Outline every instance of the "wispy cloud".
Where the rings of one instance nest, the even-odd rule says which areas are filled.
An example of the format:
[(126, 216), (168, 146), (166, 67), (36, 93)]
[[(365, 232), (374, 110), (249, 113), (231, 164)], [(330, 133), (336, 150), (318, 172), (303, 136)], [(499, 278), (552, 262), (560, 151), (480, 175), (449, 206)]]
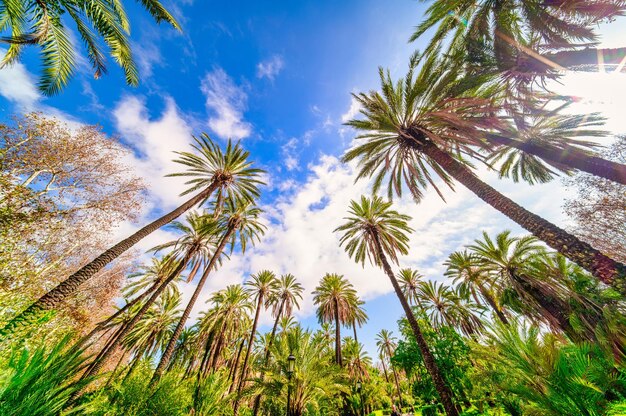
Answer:
[(241, 87), (235, 84), (231, 78), (223, 69), (218, 67), (206, 75), (201, 84), (201, 89), (206, 98), (206, 103), (207, 109), (213, 114), (209, 117), (208, 124), (212, 131), (222, 138), (242, 139), (248, 137), (252, 131), (252, 125), (244, 120), (243, 114), (246, 109), (247, 101), (247, 95)]
[(257, 64), (257, 78), (266, 78), (273, 81), (277, 75), (281, 72), (284, 66), (284, 62), (283, 58), (279, 55), (275, 55), (270, 58)]

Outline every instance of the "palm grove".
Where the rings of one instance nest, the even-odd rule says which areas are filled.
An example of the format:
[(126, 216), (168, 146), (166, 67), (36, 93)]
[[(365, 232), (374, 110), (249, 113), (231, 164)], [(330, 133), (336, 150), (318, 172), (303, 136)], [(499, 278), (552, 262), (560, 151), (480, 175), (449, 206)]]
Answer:
[[(199, 303), (201, 291), (233, 254), (245, 256), (262, 240), (267, 227), (259, 201), (265, 174), (239, 142), (216, 143), (205, 133), (196, 136), (191, 149), (181, 149), (174, 158), (182, 170), (169, 175), (185, 179), (184, 203), (108, 247), (113, 226), (136, 219), (146, 187), (121, 161), (128, 150), (91, 125), (74, 129), (41, 114), (25, 114), (1, 125), (1, 297), (0, 413), (10, 415), (54, 415), (69, 411), (101, 415), (336, 414), (359, 415), (394, 406), (424, 414), (599, 415), (615, 412), (626, 400), (624, 295), (626, 291), (624, 186), (626, 182), (625, 139), (620, 137), (602, 154), (593, 139), (606, 136), (599, 114), (574, 115), (565, 110), (573, 99), (552, 94), (548, 86), (566, 71), (624, 70), (625, 51), (595, 49), (595, 25), (624, 14), (624, 2), (515, 1), (475, 2), (440, 0), (431, 4), (411, 40), (433, 33), (424, 51), (411, 57), (407, 74), (397, 80), (380, 68), (380, 90), (353, 94), (362, 114), (348, 123), (358, 134), (342, 161), (356, 165), (357, 180), (369, 180), (373, 194), (353, 200), (335, 230), (339, 246), (358, 264), (372, 263), (391, 284), (403, 311), (398, 336), (386, 328), (377, 335), (375, 360), (364, 349), (358, 334), (369, 318), (349, 277), (319, 268), (320, 282), (311, 294), (321, 328), (314, 331), (298, 325), (294, 314), (307, 294), (296, 276), (258, 269), (242, 283), (213, 292), (204, 304)], [(23, 47), (40, 47), (44, 66), (39, 88), (48, 95), (60, 93), (74, 72), (75, 52), (64, 23), (73, 21), (98, 78), (106, 72), (100, 36), (132, 85), (139, 81), (128, 40), (129, 24), (122, 3), (4, 1), (0, 13), (9, 46), (1, 66), (17, 61)], [(441, 196), (460, 184), (530, 234), (486, 233), (447, 257), (444, 276), (424, 276), (417, 270), (401, 266), (413, 231), (409, 225), (428, 187)], [(477, 166), (498, 172), (501, 177), (531, 184), (549, 182), (561, 174), (573, 176), (582, 196), (565, 204), (578, 225), (570, 232), (519, 205), (480, 178)], [(134, 245), (164, 226), (177, 237), (152, 249), (143, 265)], [(181, 27), (158, 1), (141, 1), (154, 20)], [(391, 201), (408, 193), (416, 208), (399, 213)], [(259, 317), (267, 311), (272, 317), (271, 330), (262, 334)], [(180, 281), (194, 285), (191, 297), (183, 304)]]

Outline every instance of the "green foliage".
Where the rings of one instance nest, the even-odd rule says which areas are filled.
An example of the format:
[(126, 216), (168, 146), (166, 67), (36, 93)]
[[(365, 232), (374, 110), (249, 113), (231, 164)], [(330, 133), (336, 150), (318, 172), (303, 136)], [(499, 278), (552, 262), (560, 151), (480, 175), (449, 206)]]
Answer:
[(615, 366), (611, 357), (606, 355), (598, 346), (585, 343), (577, 344), (565, 343), (550, 333), (542, 335), (537, 328), (512, 323), (509, 327), (496, 326), (488, 337), (488, 346), (476, 346), (477, 365), (484, 370), (478, 377), (488, 377), (498, 389), (519, 399), (525, 415), (558, 415), (571, 414), (593, 416), (604, 414), (611, 400), (622, 399), (626, 393), (626, 375), (623, 370)]
[[(77, 380), (86, 360), (82, 350), (68, 347), (72, 336), (67, 335), (51, 347), (41, 344), (32, 350), (24, 347), (20, 349), (16, 348), (12, 350), (8, 361), (0, 364), (0, 414), (4, 416), (57, 416), (69, 403), (70, 397), (84, 388), (93, 379)], [(78, 413), (82, 406), (73, 406), (66, 410), (64, 414)]]
[[(420, 319), (420, 325), (425, 339), (429, 346), (443, 377), (452, 391), (457, 401), (465, 397), (471, 389), (471, 384), (467, 374), (470, 367), (470, 350), (464, 339), (450, 326), (441, 326), (436, 330), (431, 327), (426, 319)], [(401, 319), (400, 324), (404, 339), (399, 342), (392, 359), (392, 363), (405, 371), (413, 381), (412, 387), (413, 395), (427, 403), (439, 399), (433, 382), (425, 367), (421, 353), (406, 319)]]

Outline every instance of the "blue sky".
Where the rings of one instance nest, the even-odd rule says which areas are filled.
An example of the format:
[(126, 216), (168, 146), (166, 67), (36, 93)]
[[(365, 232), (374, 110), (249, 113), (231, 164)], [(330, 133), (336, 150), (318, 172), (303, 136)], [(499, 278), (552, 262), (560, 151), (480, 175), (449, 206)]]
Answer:
[[(365, 299), (370, 321), (360, 337), (372, 355), (375, 351), (374, 334), (384, 327), (397, 331), (395, 323), (401, 313), (386, 277), (376, 268), (356, 266), (338, 246), (338, 237), (331, 233), (345, 214), (349, 200), (367, 191), (366, 183), (353, 185), (354, 167), (341, 165), (337, 159), (348, 146), (354, 134), (341, 124), (358, 113), (349, 93), (377, 88), (377, 66), (382, 65), (401, 75), (409, 56), (420, 44), (407, 44), (412, 28), (419, 22), (426, 4), (408, 0), (291, 1), (225, 3), (213, 1), (166, 1), (183, 25), (183, 33), (154, 24), (137, 3), (127, 2), (132, 24), (132, 41), (142, 78), (141, 86), (134, 88), (124, 85), (122, 72), (110, 61), (108, 75), (93, 81), (82, 57), (77, 76), (58, 97), (42, 98), (34, 88), (38, 71), (37, 51), (26, 52), (23, 63), (0, 71), (0, 118), (15, 112), (37, 110), (74, 122), (98, 124), (133, 150), (135, 156), (129, 161), (151, 187), (142, 222), (178, 205), (182, 182), (162, 176), (178, 169), (171, 161), (173, 150), (187, 150), (192, 135), (205, 131), (220, 142), (229, 137), (241, 139), (256, 161), (268, 171), (268, 187), (264, 190), (262, 202), (270, 229), (262, 242), (245, 257), (236, 256), (211, 278), (202, 298), (225, 285), (243, 281), (251, 273), (267, 268), (279, 273), (292, 272), (308, 289), (300, 317), (305, 325), (316, 326), (310, 292), (325, 272), (344, 273)], [(431, 279), (443, 280), (441, 263), (449, 253), (478, 237), (483, 229), (494, 233), (508, 228), (520, 233), (518, 227), (459, 187), (456, 193), (449, 193), (447, 206), (430, 192), (419, 207), (408, 201), (398, 201), (398, 209), (414, 216), (411, 254), (402, 260), (402, 267), (416, 267)], [(626, 83), (623, 75), (599, 76), (567, 78), (562, 88), (569, 94), (584, 96), (580, 109), (605, 109), (613, 121), (612, 130), (622, 129), (615, 115), (625, 110)], [(567, 191), (558, 182), (532, 188), (498, 180), (492, 173), (483, 172), (485, 179), (512, 198), (560, 225), (567, 224), (560, 208)], [(141, 243), (140, 248), (147, 249), (173, 236), (163, 229)], [(620, 42), (619, 21), (606, 30), (608, 41)], [(112, 239), (122, 237), (136, 228), (138, 224), (123, 224)], [(183, 291), (189, 297), (194, 285), (183, 285)], [(611, 94), (598, 97), (598, 90), (606, 91), (609, 84)], [(199, 301), (193, 315), (206, 305)]]

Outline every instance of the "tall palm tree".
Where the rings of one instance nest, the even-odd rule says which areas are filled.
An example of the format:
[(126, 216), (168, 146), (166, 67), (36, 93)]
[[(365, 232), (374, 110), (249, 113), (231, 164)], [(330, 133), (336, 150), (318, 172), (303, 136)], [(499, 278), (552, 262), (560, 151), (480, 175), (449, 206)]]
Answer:
[(475, 155), (475, 148), (485, 148), (484, 131), (490, 131), (501, 124), (488, 99), (476, 98), (486, 94), (473, 81), (461, 76), (458, 69), (432, 55), (424, 61), (416, 77), (413, 72), (421, 60), (413, 59), (407, 76), (394, 84), (389, 73), (380, 69), (382, 95), (377, 92), (361, 93), (353, 96), (361, 105), (365, 119), (351, 121), (346, 124), (365, 132), (356, 138), (362, 142), (351, 149), (342, 157), (345, 162), (358, 159), (360, 169), (356, 179), (374, 176), (373, 193), (377, 192), (388, 177), (387, 193), (390, 198), (395, 194), (401, 196), (403, 188), (408, 189), (416, 201), (422, 197), (422, 190), (431, 184), (441, 197), (441, 193), (433, 181), (431, 170), (451, 187), (454, 178), (484, 201), (533, 234), (551, 247), (590, 272), (599, 279), (626, 295), (626, 266), (609, 258), (559, 227), (525, 209), (478, 178), (471, 170), (463, 154)]
[[(0, 10), (1, 30), (10, 30), (10, 35), (2, 39), (11, 46), (0, 63), (0, 69), (19, 60), (25, 46), (39, 46), (41, 50), (43, 71), (39, 84), (40, 91), (47, 95), (55, 95), (63, 89), (71, 78), (76, 66), (76, 54), (68, 28), (63, 24), (69, 20), (74, 21), (78, 34), (83, 42), (96, 79), (107, 72), (105, 57), (100, 45), (100, 37), (110, 50), (110, 55), (124, 70), (126, 81), (129, 85), (137, 86), (139, 78), (129, 43), (130, 24), (122, 1), (91, 2), (85, 3), (60, 1), (6, 0)], [(142, 5), (158, 23), (166, 22), (180, 31), (180, 26), (173, 17), (158, 0), (141, 0)]]
[(175, 347), (178, 338), (184, 329), (185, 325), (211, 271), (216, 265), (223, 253), (224, 248), (230, 243), (231, 253), (236, 243), (241, 247), (241, 252), (244, 253), (248, 244), (258, 241), (265, 230), (265, 226), (259, 222), (259, 217), (262, 211), (247, 200), (235, 201), (228, 199), (220, 220), (217, 225), (223, 232), (216, 232), (214, 228), (211, 237), (216, 237), (220, 240), (193, 293), (167, 347), (164, 352), (152, 378), (150, 385), (155, 386), (168, 364)]
[(464, 250), (463, 252), (458, 251), (451, 254), (444, 263), (447, 268), (445, 276), (453, 279), (461, 293), (466, 293), (472, 296), (475, 302), (482, 305), (485, 301), (503, 324), (508, 325), (509, 321), (505, 314), (504, 310), (498, 299), (498, 286), (489, 280), (489, 275), (483, 272), (480, 257)]
[(52, 310), (78, 290), (80, 285), (91, 278), (100, 270), (142, 239), (161, 227), (169, 223), (193, 207), (204, 203), (217, 191), (218, 201), (223, 200), (224, 195), (235, 200), (251, 200), (259, 197), (258, 185), (264, 184), (259, 178), (264, 171), (253, 167), (253, 163), (249, 159), (249, 153), (242, 148), (239, 143), (234, 144), (229, 140), (224, 151), (204, 133), (198, 138), (194, 138), (195, 142), (192, 146), (197, 153), (179, 152), (180, 158), (174, 161), (187, 167), (186, 172), (174, 173), (169, 176), (191, 177), (187, 182), (190, 187), (180, 195), (185, 195), (200, 190), (200, 192), (177, 208), (152, 222), (110, 248), (53, 288), (6, 324), (0, 331), (0, 337), (9, 336), (18, 329), (36, 321), (45, 311)]
[(362, 306), (366, 303), (356, 296), (353, 307), (350, 312), (349, 321), (353, 329), (353, 337), (354, 341), (358, 344), (357, 330), (357, 326), (362, 327), (367, 321), (369, 317)]
[(394, 380), (396, 387), (398, 399), (401, 404), (402, 398), (397, 372), (395, 368), (391, 362), (396, 346), (396, 338), (392, 336), (391, 332), (383, 328), (376, 336), (376, 343), (381, 360), (383, 360), (383, 367), (385, 358), (389, 361), (394, 378)]
[(443, 404), (445, 410), (448, 416), (457, 416), (459, 412), (453, 401), (453, 396), (438, 367), (427, 343), (396, 278), (387, 259), (398, 264), (398, 254), (408, 254), (408, 234), (412, 231), (407, 223), (410, 219), (408, 215), (403, 215), (391, 209), (391, 202), (385, 202), (379, 197), (368, 198), (363, 195), (359, 202), (351, 201), (349, 212), (346, 223), (334, 230), (342, 233), (340, 244), (345, 245), (345, 249), (349, 256), (354, 258), (356, 262), (364, 265), (366, 258), (374, 265), (382, 267), (390, 280), (407, 318), (424, 359), (425, 364)]
[(364, 349), (364, 345), (347, 336), (344, 341), (344, 345), (343, 347), (345, 367), (348, 375), (353, 381), (362, 381), (369, 378), (368, 368), (371, 368), (372, 364), (372, 360)]
[[(294, 307), (299, 308), (299, 300), (302, 300), (302, 293), (304, 289), (301, 284), (296, 281), (295, 277), (291, 274), (285, 274), (280, 276), (277, 288), (273, 295), (274, 299), (272, 303), (272, 314), (275, 318), (274, 324), (265, 350), (264, 359), (264, 367), (268, 365), (270, 357), (271, 348), (275, 338), (279, 323), (282, 317), (291, 317), (292, 313)], [(253, 415), (257, 416), (261, 402), (261, 396), (260, 394), (255, 397)], [(260, 378), (263, 382), (265, 374), (264, 368), (262, 368)]]
[[(252, 276), (250, 280), (245, 283), (248, 295), (252, 297), (256, 303), (256, 310), (242, 365), (239, 381), (237, 389), (237, 394), (239, 395), (245, 383), (248, 362), (253, 346), (260, 314), (263, 308), (268, 308), (273, 302), (275, 293), (278, 288), (278, 281), (274, 273), (268, 270), (264, 270)], [(236, 399), (234, 406), (234, 414), (237, 415), (240, 400)]]
[(315, 305), (317, 305), (317, 318), (320, 323), (330, 322), (334, 322), (335, 326), (335, 364), (342, 366), (340, 326), (350, 324), (351, 312), (356, 305), (356, 292), (351, 283), (346, 280), (343, 276), (336, 274), (327, 274), (321, 279), (319, 284), (313, 292), (314, 297), (313, 300)]
[(567, 300), (572, 295), (562, 283), (555, 280), (536, 279), (528, 273), (527, 264), (545, 252), (544, 248), (540, 245), (537, 239), (531, 236), (521, 237), (512, 237), (509, 230), (497, 234), (494, 240), (484, 231), (482, 239), (478, 239), (468, 248), (481, 258), (483, 272), (495, 274), (498, 279), (508, 285), (522, 302), (522, 307), (525, 313), (536, 320), (548, 323), (551, 327), (562, 331), (574, 340), (578, 340), (579, 336), (570, 322), (571, 307)]

